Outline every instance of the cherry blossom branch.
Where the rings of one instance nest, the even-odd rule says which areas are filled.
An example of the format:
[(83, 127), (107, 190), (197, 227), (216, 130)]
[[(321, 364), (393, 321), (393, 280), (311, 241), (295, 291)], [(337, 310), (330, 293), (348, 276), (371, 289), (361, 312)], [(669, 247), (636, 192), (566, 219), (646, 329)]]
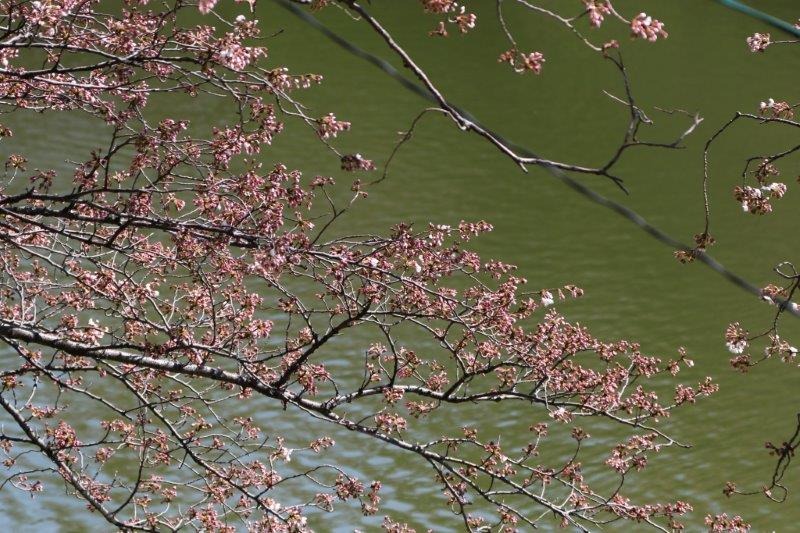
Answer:
[[(611, 210), (641, 228), (644, 232), (663, 244), (683, 255), (688, 253), (693, 258), (707, 266), (731, 283), (743, 290), (760, 298), (762, 290), (741, 276), (725, 267), (703, 249), (683, 243), (647, 221), (644, 217), (635, 211), (596, 192), (579, 181), (572, 178), (557, 168), (550, 166), (544, 166), (548, 173), (578, 193), (595, 203)], [(284, 0), (275, 0), (280, 5), (319, 31), (349, 52), (373, 64), (392, 77), (409, 90), (425, 98), (436, 100), (428, 91), (405, 78), (389, 64), (377, 57), (359, 49), (332, 31), (315, 19)], [(696, 114), (689, 128), (674, 141), (666, 146), (677, 148), (685, 137), (693, 132), (701, 120)], [(519, 153), (534, 158), (538, 158), (532, 151), (503, 139), (496, 133), (491, 133), (495, 138), (501, 139), (503, 143), (514, 148)], [(471, 116), (464, 111), (458, 110), (462, 115)], [(478, 123), (474, 118), (469, 118), (470, 121)]]

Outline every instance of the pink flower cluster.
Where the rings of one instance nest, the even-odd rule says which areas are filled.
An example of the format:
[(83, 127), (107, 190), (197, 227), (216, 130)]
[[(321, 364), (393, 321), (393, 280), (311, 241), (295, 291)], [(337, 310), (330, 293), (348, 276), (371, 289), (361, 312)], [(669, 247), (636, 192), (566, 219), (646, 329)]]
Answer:
[(747, 37), (746, 42), (751, 52), (764, 52), (767, 47), (771, 44), (771, 37), (769, 33), (755, 33), (751, 36)]
[(708, 528), (708, 531), (714, 533), (746, 533), (749, 531), (751, 526), (747, 523), (738, 515), (730, 517), (725, 513), (721, 514), (715, 515), (707, 515), (705, 518), (705, 523)]
[[(466, 33), (475, 28), (477, 19), (477, 15), (466, 12), (466, 7), (453, 0), (422, 0), (424, 10), (429, 13), (441, 14), (458, 13), (452, 18), (447, 18), (446, 22), (456, 25), (461, 33)], [(437, 35), (445, 38), (448, 34), (444, 21), (440, 21), (435, 29), (429, 32), (430, 36)]]
[(219, 0), (198, 0), (198, 7), (199, 11), (203, 14), (207, 14), (214, 8), (218, 1)]
[(641, 13), (632, 19), (631, 24), (631, 35), (634, 37), (638, 37), (647, 40), (654, 43), (659, 37), (663, 38), (667, 38), (668, 34), (665, 30), (662, 22), (649, 16), (645, 13)]
[(736, 186), (734, 189), (734, 197), (741, 205), (744, 212), (761, 215), (770, 213), (773, 208), (769, 199), (778, 199), (783, 197), (788, 187), (782, 183), (774, 182), (757, 188), (749, 186)]
[(457, 15), (453, 21), (458, 25), (460, 33), (466, 33), (471, 30), (475, 28), (476, 24), (477, 16), (472, 13), (464, 13), (464, 7), (462, 6), (461, 10), (461, 14)]
[(599, 28), (604, 20), (604, 16), (611, 13), (611, 6), (609, 0), (583, 0), (590, 23), (591, 27)]
[(376, 166), (372, 160), (366, 159), (360, 154), (356, 153), (357, 154), (347, 154), (341, 157), (341, 169), (349, 172), (358, 171), (368, 171), (375, 170)]
[(794, 118), (794, 111), (792, 105), (785, 101), (776, 101), (770, 97), (767, 101), (760, 102), (759, 107), (759, 111), (761, 115), (775, 118), (790, 119)]
[(337, 120), (333, 113), (329, 113), (316, 121), (318, 126), (317, 131), (319, 136), (324, 139), (335, 138), (338, 134), (351, 128), (351, 123)]
[(536, 74), (540, 74), (545, 60), (543, 53), (539, 52), (521, 53), (515, 49), (511, 49), (504, 52), (499, 56), (498, 61), (509, 63), (514, 68), (515, 72), (520, 73), (530, 71)]

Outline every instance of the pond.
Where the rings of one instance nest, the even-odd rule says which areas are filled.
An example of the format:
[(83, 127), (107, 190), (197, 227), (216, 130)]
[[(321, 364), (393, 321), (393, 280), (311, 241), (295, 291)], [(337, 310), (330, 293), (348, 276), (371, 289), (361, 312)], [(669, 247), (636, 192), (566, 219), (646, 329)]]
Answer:
[[(719, 394), (672, 415), (663, 426), (693, 448), (668, 450), (630, 482), (641, 502), (675, 497), (693, 504), (688, 530), (699, 530), (706, 513), (741, 514), (757, 530), (791, 530), (800, 520), (798, 470), (788, 473), (789, 500), (781, 506), (759, 496), (726, 498), (721, 491), (727, 480), (755, 490), (768, 482), (775, 462), (765, 451), (764, 441), (779, 441), (790, 436), (800, 404), (800, 369), (772, 360), (744, 375), (732, 370), (723, 337), (727, 324), (741, 320), (753, 331), (768, 326), (773, 310), (701, 264), (680, 265), (666, 248), (628, 220), (574, 192), (539, 167), (526, 174), (481, 138), (462, 132), (439, 114), (423, 117), (412, 139), (395, 156), (387, 177), (343, 218), (339, 231), (384, 232), (396, 222), (457, 224), (461, 220), (488, 220), (496, 230), (470, 243), (483, 255), (515, 264), (533, 288), (579, 284), (586, 296), (557, 305), (568, 318), (589, 326), (600, 339), (636, 339), (647, 353), (671, 359), (683, 345), (697, 364), (681, 374), (682, 381), (696, 381), (711, 375), (721, 388)], [(796, 92), (800, 54), (794, 46), (774, 47), (764, 54), (750, 54), (744, 38), (756, 31), (778, 31), (712, 1), (676, 0), (646, 7), (667, 24), (669, 39), (655, 43), (622, 43), (633, 91), (655, 124), (642, 132), (649, 140), (671, 140), (689, 125), (686, 115), (662, 113), (653, 107), (699, 112), (705, 119), (680, 150), (638, 148), (627, 153), (618, 168), (630, 195), (602, 177), (580, 176), (581, 183), (637, 211), (654, 225), (687, 243), (703, 225), (702, 144), (737, 110), (753, 112), (768, 97), (791, 100)], [(617, 146), (627, 123), (626, 109), (603, 93), (623, 94), (618, 72), (554, 22), (509, 6), (507, 17), (523, 48), (542, 50), (547, 58), (542, 75), (517, 75), (496, 59), (507, 47), (490, 2), (476, 6), (479, 24), (473, 33), (441, 39), (427, 37), (433, 20), (420, 16), (420, 2), (375, 2), (372, 9), (450, 99), (505, 137), (549, 158), (585, 165), (600, 165)], [(301, 95), (315, 117), (331, 111), (354, 126), (336, 143), (343, 153), (359, 152), (383, 165), (404, 130), (428, 103), (379, 70), (341, 48), (273, 2), (261, 0), (257, 16), (269, 36), (270, 63), (324, 75), (324, 84)], [(782, 164), (789, 191), (769, 217), (745, 215), (731, 196), (745, 158), (791, 146), (787, 130), (750, 124), (733, 130), (716, 145), (711, 155), (712, 232), (718, 240), (712, 255), (759, 287), (774, 281), (770, 270), (781, 260), (798, 260), (797, 212), (800, 196), (792, 187), (798, 159)], [(341, 465), (362, 473), (365, 479), (380, 477), (386, 487), (384, 512), (415, 527), (446, 531), (459, 525), (447, 511), (427, 465), (396, 455), (385, 455), (375, 443), (339, 434)], [(79, 117), (55, 117), (15, 125), (15, 146), (29, 155), (40, 155), (37, 166), (60, 166), (104, 137)], [(61, 494), (49, 494), (35, 501), (8, 490), (0, 491), (0, 523), (19, 531), (79, 531), (106, 526), (81, 514), (81, 505)], [(262, 157), (266, 165), (280, 161), (309, 175), (333, 175), (346, 191), (351, 177), (340, 171), (337, 157), (318, 149), (313, 134), (298, 124), (293, 124)], [(317, 18), (352, 43), (401, 67), (371, 30), (337, 9), (325, 9)], [(224, 120), (229, 108), (220, 103), (205, 107), (154, 101), (154, 113), (187, 116), (207, 123)], [(544, 416), (521, 406), (518, 411), (466, 411), (463, 416), (488, 432), (523, 417)], [(309, 432), (303, 421), (265, 410), (260, 419), (289, 438)], [(315, 525), (321, 531), (352, 531), (381, 523), (353, 512), (334, 525), (317, 516)], [(791, 22), (799, 15), (794, 1), (762, 0), (758, 7)], [(348, 349), (361, 350), (366, 339), (346, 338), (335, 344), (338, 364), (346, 365)], [(601, 436), (586, 452), (602, 456), (614, 440)], [(800, 321), (787, 319), (784, 335), (800, 340)], [(617, 8), (629, 13), (643, 2), (624, 1)], [(435, 416), (424, 430), (438, 437)]]

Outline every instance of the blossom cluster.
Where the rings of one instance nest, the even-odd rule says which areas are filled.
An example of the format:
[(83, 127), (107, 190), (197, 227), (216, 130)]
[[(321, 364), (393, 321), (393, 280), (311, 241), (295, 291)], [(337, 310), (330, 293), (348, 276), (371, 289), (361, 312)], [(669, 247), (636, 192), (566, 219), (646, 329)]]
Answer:
[(631, 24), (631, 36), (641, 38), (654, 43), (659, 37), (663, 38), (667, 38), (668, 34), (664, 28), (664, 24), (658, 20), (651, 17), (645, 13), (641, 13), (632, 19)]
[(454, 0), (421, 0), (423, 7), (426, 12), (434, 14), (447, 15), (448, 17), (438, 23), (437, 27), (428, 34), (444, 37), (448, 37), (448, 33), (446, 27), (446, 23), (452, 24), (456, 26), (461, 34), (466, 33), (475, 28), (477, 20), (477, 15), (468, 11), (465, 5), (460, 4)]
[(587, 13), (589, 17), (590, 25), (597, 28), (601, 26), (605, 16), (611, 14), (612, 10), (610, 2), (607, 0), (583, 0)]
[(513, 48), (504, 52), (499, 56), (498, 61), (507, 63), (511, 65), (516, 73), (522, 73), (529, 71), (537, 75), (541, 73), (545, 60), (543, 53), (539, 52), (522, 53)]
[(771, 43), (771, 37), (769, 33), (755, 33), (751, 36), (747, 37), (746, 42), (751, 52), (764, 52)]
[(794, 118), (794, 112), (793, 107), (787, 101), (776, 101), (770, 97), (767, 101), (760, 102), (759, 107), (759, 111), (761, 115), (775, 118), (790, 119)]

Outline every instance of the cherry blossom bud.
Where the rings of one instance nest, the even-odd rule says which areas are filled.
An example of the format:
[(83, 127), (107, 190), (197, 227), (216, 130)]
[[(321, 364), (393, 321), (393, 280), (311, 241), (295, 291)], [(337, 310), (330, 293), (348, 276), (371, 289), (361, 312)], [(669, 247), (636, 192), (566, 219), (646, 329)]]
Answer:
[(541, 301), (542, 305), (546, 307), (550, 306), (554, 304), (554, 298), (552, 294), (548, 291), (543, 291), (541, 294)]
[(746, 39), (747, 44), (751, 52), (763, 52), (770, 44), (770, 39), (771, 37), (769, 33), (762, 34), (760, 33), (755, 33)]
[(652, 18), (645, 13), (639, 13), (631, 22), (631, 35), (634, 37), (639, 37), (654, 43), (659, 37), (663, 38), (667, 38), (668, 34), (664, 29), (664, 24), (658, 20)]

